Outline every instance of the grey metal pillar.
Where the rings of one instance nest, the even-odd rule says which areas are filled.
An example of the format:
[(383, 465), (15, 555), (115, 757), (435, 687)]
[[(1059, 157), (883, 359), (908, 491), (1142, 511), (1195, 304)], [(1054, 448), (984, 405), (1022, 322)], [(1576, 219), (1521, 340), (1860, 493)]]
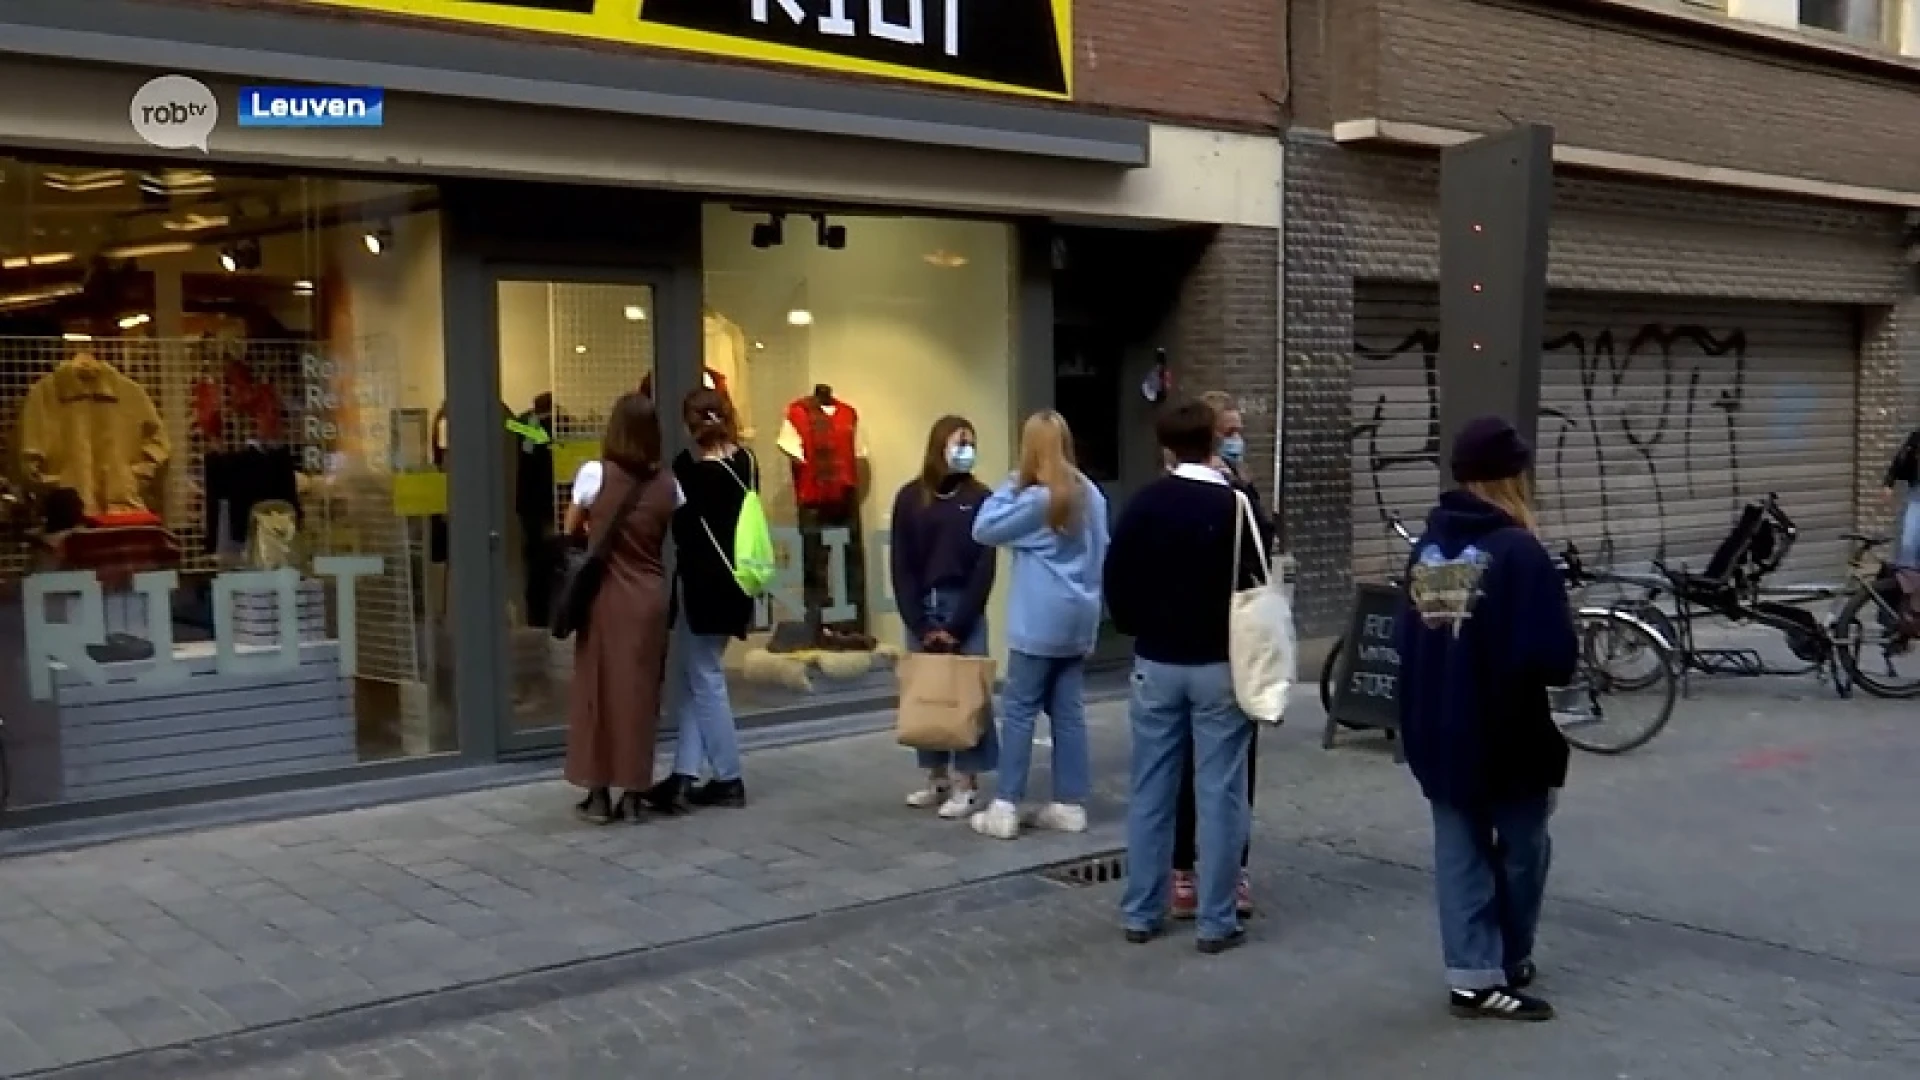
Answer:
[(1442, 156), (1441, 183), (1439, 403), (1443, 486), (1449, 483), (1444, 459), (1459, 429), (1476, 416), (1495, 413), (1509, 420), (1531, 444), (1535, 439), (1540, 395), (1540, 376), (1552, 187), (1552, 128), (1527, 124), (1447, 149)]

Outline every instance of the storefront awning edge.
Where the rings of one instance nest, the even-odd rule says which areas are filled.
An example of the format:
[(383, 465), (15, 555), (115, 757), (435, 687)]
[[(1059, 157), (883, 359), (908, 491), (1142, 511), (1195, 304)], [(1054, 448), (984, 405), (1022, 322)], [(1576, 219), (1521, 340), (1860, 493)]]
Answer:
[[(729, 67), (496, 39), (424, 28), (104, 0), (8, 0), (0, 9), (0, 54), (136, 67), (159, 73), (205, 73), (239, 78), (360, 86), (462, 99), (951, 147), (1134, 168), (1149, 164), (1149, 125), (1140, 121)], [(299, 41), (301, 53), (283, 51), (288, 41)]]

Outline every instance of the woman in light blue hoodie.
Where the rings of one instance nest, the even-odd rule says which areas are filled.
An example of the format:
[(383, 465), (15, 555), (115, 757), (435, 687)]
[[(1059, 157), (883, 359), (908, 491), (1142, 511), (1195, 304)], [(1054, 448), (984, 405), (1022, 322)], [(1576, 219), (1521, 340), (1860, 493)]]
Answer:
[(1049, 716), (1053, 748), (1053, 801), (1034, 811), (1026, 820), (1039, 827), (1079, 833), (1088, 827), (1084, 803), (1091, 793), (1090, 750), (1084, 707), (1084, 666), (1096, 642), (1102, 609), (1101, 582), (1109, 535), (1107, 503), (1098, 488), (1075, 467), (1070, 430), (1060, 414), (1046, 410), (1029, 418), (1022, 431), (1020, 468), (983, 503), (973, 523), (973, 539), (984, 545), (1007, 548), (1012, 552), (1008, 626), (1009, 656), (1001, 707), (1002, 743), (996, 799), (971, 819), (972, 828), (984, 835), (1010, 840), (1019, 834), (1037, 717), (1043, 708)]

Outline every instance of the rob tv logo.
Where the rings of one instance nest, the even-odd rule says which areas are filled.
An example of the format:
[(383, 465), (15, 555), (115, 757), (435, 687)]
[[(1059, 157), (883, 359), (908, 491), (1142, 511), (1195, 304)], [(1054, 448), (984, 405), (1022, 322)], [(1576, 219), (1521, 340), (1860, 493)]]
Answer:
[(280, 87), (259, 86), (242, 88), (237, 122), (240, 127), (379, 127), (383, 125), (384, 91), (375, 88)]

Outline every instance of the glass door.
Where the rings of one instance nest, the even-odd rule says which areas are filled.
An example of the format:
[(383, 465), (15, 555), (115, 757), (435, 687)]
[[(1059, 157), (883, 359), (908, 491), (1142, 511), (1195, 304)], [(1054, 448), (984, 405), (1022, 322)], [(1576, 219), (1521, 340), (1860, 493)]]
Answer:
[(494, 281), (497, 327), (498, 434), (503, 470), (496, 531), (491, 538), (502, 595), (504, 636), (495, 684), (503, 695), (501, 749), (512, 752), (550, 747), (565, 739), (575, 642), (555, 640), (549, 631), (556, 587), (569, 545), (584, 544), (584, 535), (566, 530), (582, 514), (568, 514), (576, 503), (590, 501), (594, 482), (581, 468), (595, 461), (612, 403), (635, 389), (651, 393), (655, 367), (658, 282), (640, 277), (589, 280), (501, 274)]

